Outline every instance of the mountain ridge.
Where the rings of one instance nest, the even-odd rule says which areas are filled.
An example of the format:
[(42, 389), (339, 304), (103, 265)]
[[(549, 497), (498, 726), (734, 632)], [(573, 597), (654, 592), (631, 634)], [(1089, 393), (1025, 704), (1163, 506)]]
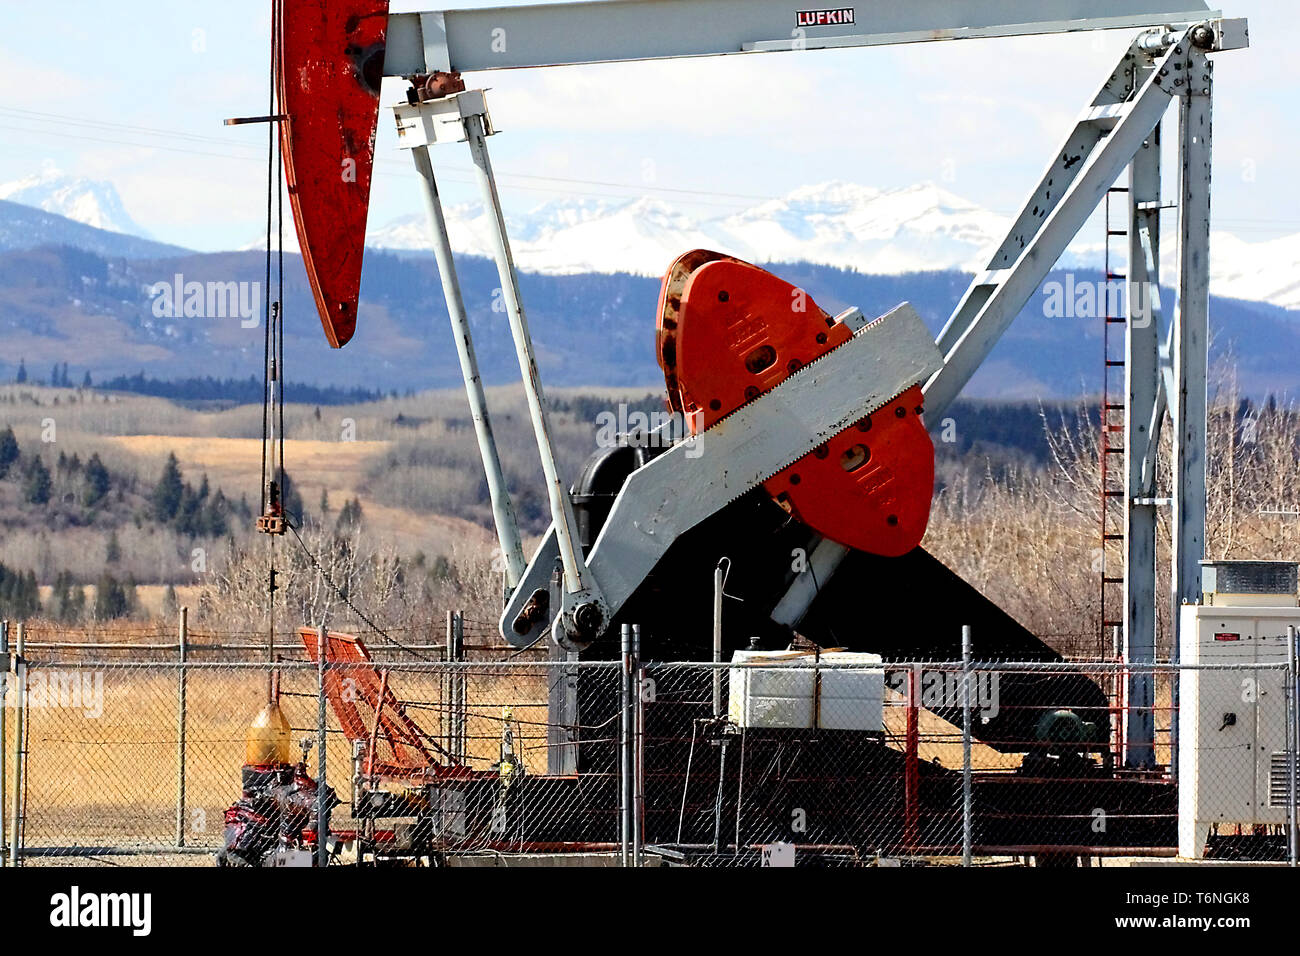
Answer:
[[(597, 273), (658, 276), (683, 249), (711, 248), (759, 264), (800, 261), (875, 274), (902, 274), (933, 270), (982, 271), (1006, 232), (1011, 217), (986, 209), (932, 181), (885, 189), (839, 180), (801, 186), (778, 198), (754, 199), (748, 206), (710, 215), (690, 211), (677, 201), (652, 196), (555, 199), (507, 216), (515, 262), (521, 271), (549, 275)], [(178, 246), (139, 246), (150, 239), (127, 213), (112, 183), (65, 176), (49, 165), (41, 173), (0, 186), (0, 202), (15, 201), (63, 218), (15, 228), (5, 206), (0, 212), (0, 249), (20, 250), (59, 241), (103, 254), (135, 258), (182, 253)], [(1212, 233), (1211, 290), (1213, 294), (1300, 310), (1300, 233), (1251, 243), (1227, 231)], [(407, 255), (429, 255), (428, 225), (422, 213), (369, 225), (366, 246)], [(459, 254), (490, 256), (489, 219), (479, 203), (450, 204), (445, 211), (453, 246)], [(1102, 268), (1103, 248), (1086, 227), (1054, 266), (1059, 269), (1093, 270)], [(1176, 268), (1172, 244), (1166, 242), (1161, 267), (1170, 276)], [(285, 230), (285, 251), (297, 251), (295, 231)], [(77, 232), (72, 224), (108, 231), (107, 235)], [(264, 249), (262, 236), (237, 251)], [(106, 235), (124, 236), (116, 250)]]
[[(110, 258), (65, 246), (0, 253), (0, 380), (13, 380), (20, 359), (34, 372), (68, 362), (72, 382), (89, 370), (95, 381), (141, 373), (158, 378), (244, 378), (262, 369), (263, 327), (230, 313), (190, 315), (158, 308), (157, 287), (176, 283), (244, 284), (242, 294), (260, 310), (264, 257), (259, 252), (191, 254), (151, 259)], [(432, 262), (372, 250), (363, 279), (357, 336), (342, 352), (326, 345), (300, 257), (286, 255), (284, 319), (287, 379), (306, 384), (387, 392), (461, 386), (461, 377), (437, 271)], [(654, 332), (659, 280), (625, 274), (523, 275), (520, 283), (541, 370), (547, 385), (641, 387), (662, 377), (655, 358)], [(962, 394), (969, 398), (1020, 399), (1073, 399), (1100, 391), (1102, 320), (1053, 317), (1046, 286), (1028, 304)], [(854, 305), (870, 316), (882, 314), (909, 300), (934, 333), (940, 329), (969, 284), (970, 276), (953, 270), (879, 276), (801, 262), (772, 265), (772, 272), (803, 289), (832, 315)], [(1272, 306), (1211, 297), (1213, 355), (1231, 356), (1248, 395), (1297, 392), (1296, 356), (1300, 356), (1300, 315)], [(518, 364), (509, 330), (493, 295), (500, 283), (492, 260), (462, 255), (457, 262), (483, 380), (500, 385), (518, 380)], [(1100, 274), (1057, 272), (1047, 282), (1099, 282)]]

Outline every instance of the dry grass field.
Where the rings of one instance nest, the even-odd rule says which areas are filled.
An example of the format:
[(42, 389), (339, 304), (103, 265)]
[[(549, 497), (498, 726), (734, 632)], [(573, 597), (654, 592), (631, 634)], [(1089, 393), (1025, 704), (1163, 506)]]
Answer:
[[(489, 530), (464, 519), (446, 515), (415, 515), (409, 510), (375, 500), (366, 488), (367, 471), (374, 459), (386, 455), (393, 445), (393, 441), (337, 441), (288, 439), (285, 443), (285, 460), (291, 463), (294, 485), (313, 509), (324, 491), (335, 508), (356, 497), (361, 502), (368, 533), (405, 554), (422, 550), (433, 553), (450, 553), (454, 545), (470, 541), (490, 548), (493, 537)], [(206, 474), (214, 487), (241, 488), (258, 485), (261, 465), (261, 439), (194, 437), (151, 435), (127, 435), (110, 439), (131, 455), (148, 460), (160, 460), (173, 452), (186, 475)]]
[[(179, 778), (178, 675), (176, 668), (53, 663), (32, 668), (29, 692), (25, 843), (31, 847), (162, 847), (176, 845)], [(269, 668), (215, 665), (191, 667), (186, 680), (185, 798), (182, 831), (185, 846), (217, 849), (221, 843), (224, 811), (238, 796), (247, 725), (266, 700)], [(545, 772), (545, 678), (535, 673), (484, 670), (468, 678), (466, 738), (469, 765), (485, 770), (497, 759), (505, 705), (512, 708), (516, 748), (530, 773)], [(310, 664), (280, 667), (281, 705), (291, 725), (295, 744), (304, 739), (315, 745), (316, 669)], [(441, 674), (416, 670), (393, 674), (390, 685), (400, 700), (413, 702), (409, 715), (436, 740), (441, 735)], [(352, 766), (351, 747), (332, 720), (328, 757), (329, 778), (346, 803)], [(77, 679), (77, 691), (48, 691), (58, 676)], [(6, 722), (6, 753), (13, 754), (14, 721)], [(335, 817), (337, 826), (349, 826), (345, 807)], [(315, 774), (314, 748), (308, 761)], [(12, 781), (12, 755), (7, 767)]]

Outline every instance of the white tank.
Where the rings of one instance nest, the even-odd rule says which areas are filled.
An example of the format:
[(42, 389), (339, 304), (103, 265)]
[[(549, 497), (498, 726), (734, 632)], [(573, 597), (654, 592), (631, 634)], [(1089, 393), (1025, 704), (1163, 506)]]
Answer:
[(735, 651), (729, 670), (729, 721), (740, 727), (758, 729), (811, 729), (883, 732), (884, 669), (879, 655), (844, 651), (822, 651), (819, 662), (810, 651)]

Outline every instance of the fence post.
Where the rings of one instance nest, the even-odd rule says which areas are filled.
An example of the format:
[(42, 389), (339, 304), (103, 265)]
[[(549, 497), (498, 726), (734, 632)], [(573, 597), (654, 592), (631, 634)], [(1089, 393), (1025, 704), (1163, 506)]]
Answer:
[(7, 861), (5, 798), (7, 794), (6, 765), (6, 713), (7, 709), (6, 696), (10, 666), (9, 639), (9, 620), (2, 620), (0, 624), (0, 868), (4, 867)]
[(316, 814), (316, 842), (317, 866), (324, 867), (328, 865), (329, 852), (328, 843), (328, 818), (326, 798), (327, 784), (327, 719), (325, 678), (327, 666), (328, 639), (326, 626), (323, 621), (318, 628), (317, 640), (318, 646), (318, 686), (317, 739), (318, 762)]
[(972, 779), (971, 696), (970, 692), (971, 664), (971, 627), (965, 624), (962, 629), (962, 676), (963, 756), (962, 791), (963, 795), (962, 826), (963, 866), (972, 866)]
[(179, 848), (185, 845), (186, 787), (187, 684), (187, 672), (186, 668), (188, 633), (188, 608), (183, 606), (179, 608), (178, 635), (177, 735), (177, 797), (175, 830), (176, 844)]
[[(441, 729), (442, 742), (449, 756), (454, 753), (454, 723), (453, 718), (454, 710), (452, 668), (447, 667), (442, 670), (440, 683), (441, 695)], [(444, 659), (449, 665), (454, 659), (455, 611), (446, 611)]]
[(620, 770), (619, 778), (620, 806), (620, 838), (621, 866), (630, 866), (630, 853), (632, 837), (632, 737), (631, 691), (632, 671), (632, 633), (630, 624), (624, 623), (621, 627), (621, 644), (622, 666), (620, 685)]
[(1297, 836), (1297, 763), (1300, 759), (1300, 674), (1297, 669), (1297, 629), (1293, 624), (1287, 627), (1288, 647), (1288, 675), (1290, 685), (1287, 692), (1289, 724), (1288, 729), (1289, 737), (1287, 750), (1288, 756), (1288, 819), (1289, 865), (1296, 868), (1298, 855)]
[(643, 699), (645, 672), (640, 656), (641, 638), (641, 626), (635, 623), (632, 627), (632, 657), (633, 665), (632, 692), (634, 741), (633, 756), (633, 781), (632, 856), (633, 866), (640, 867), (643, 863), (644, 783), (644, 712)]
[[(453, 726), (454, 737), (450, 751), (458, 761), (463, 762), (467, 755), (467, 719), (466, 715), (468, 674), (463, 668), (453, 668), (451, 673), (453, 690)], [(457, 611), (454, 616), (452, 660), (458, 663), (465, 662), (464, 639), (464, 619), (462, 611)]]
[(19, 867), (22, 844), (23, 816), (22, 800), (25, 753), (24, 746), (27, 674), (27, 663), (25, 659), (25, 622), (18, 622), (16, 628), (16, 652), (14, 658), (15, 691), (14, 758), (14, 771), (10, 839), (10, 866)]
[[(465, 715), (467, 695), (467, 674), (459, 668), (448, 667), (443, 670), (441, 682), (442, 692), (442, 730), (446, 751), (452, 761), (463, 762), (467, 751), (467, 721)], [(463, 612), (447, 611), (444, 659), (448, 664), (464, 662), (464, 623)]]

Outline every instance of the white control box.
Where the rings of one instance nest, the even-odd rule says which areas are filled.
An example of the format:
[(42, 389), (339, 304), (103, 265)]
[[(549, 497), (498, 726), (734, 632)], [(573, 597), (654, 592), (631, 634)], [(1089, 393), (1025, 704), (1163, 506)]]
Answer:
[[(1285, 825), (1289, 785), (1286, 697), (1289, 692), (1286, 668), (1252, 670), (1240, 667), (1231, 669), (1183, 670), (1181, 678), (1178, 766), (1179, 800), (1179, 852), (1182, 857), (1202, 858), (1212, 828), (1248, 833), (1254, 825)], [(1207, 595), (1207, 603), (1181, 607), (1181, 663), (1189, 665), (1285, 664), (1288, 659), (1288, 624), (1300, 628), (1300, 610), (1292, 599), (1288, 606), (1266, 606), (1259, 595)], [(1268, 595), (1275, 604), (1288, 600), (1285, 595)], [(1240, 598), (1240, 607), (1224, 601)]]

